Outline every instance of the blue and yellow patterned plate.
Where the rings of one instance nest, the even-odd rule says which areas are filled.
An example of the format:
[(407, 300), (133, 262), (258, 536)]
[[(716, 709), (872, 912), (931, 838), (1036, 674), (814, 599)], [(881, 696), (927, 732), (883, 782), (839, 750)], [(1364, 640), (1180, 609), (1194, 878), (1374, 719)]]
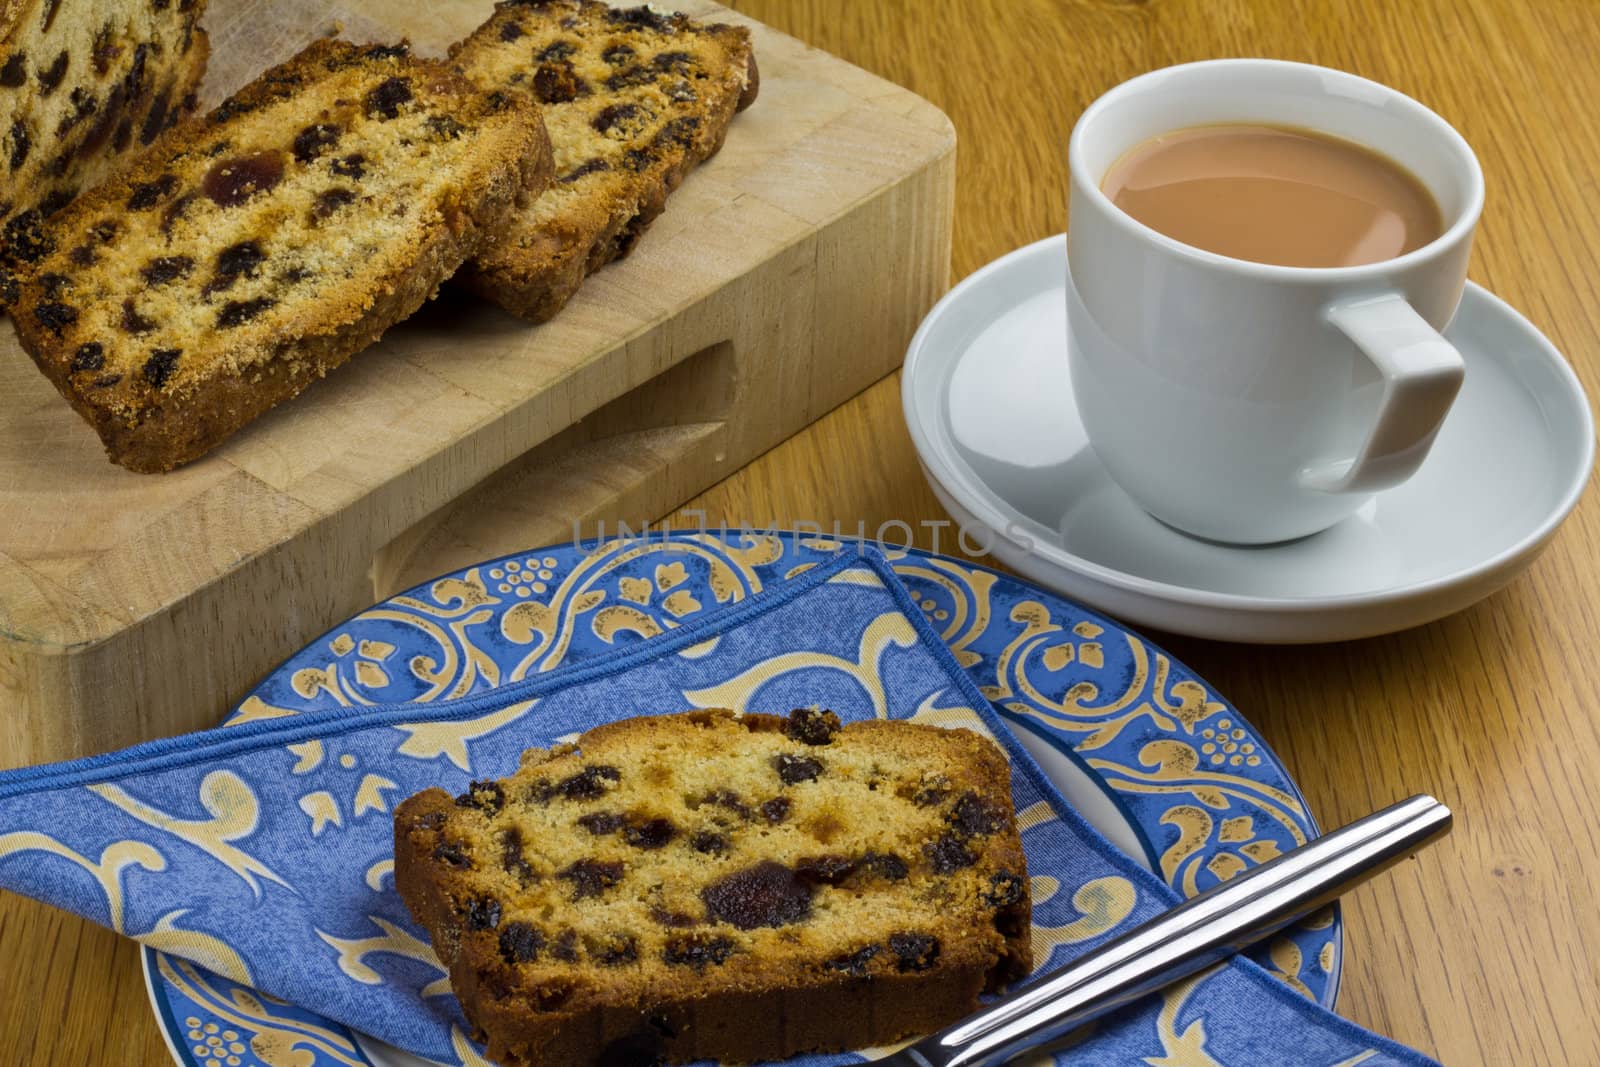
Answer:
[[(1272, 857), (1318, 833), (1306, 804), (1282, 765), (1239, 714), (1188, 669), (1115, 623), (1020, 580), (959, 560), (914, 550), (889, 551), (889, 560), (949, 647), (1069, 800), (1108, 837), (1187, 896)], [(854, 542), (795, 534), (702, 532), (542, 549), (490, 561), (426, 583), (366, 610), (313, 642), (268, 677), (233, 712), (234, 719), (265, 707), (301, 711), (457, 698), (652, 637), (701, 612), (744, 598), (813, 566)], [(237, 985), (188, 962), (145, 947), (142, 954), (152, 1003), (177, 1063), (190, 1067), (414, 1067), (419, 1061), (307, 1011)], [(1338, 983), (1342, 930), (1332, 910), (1254, 950), (1255, 960), (1305, 995), (1331, 1008)], [(535, 628), (556, 632), (532, 657), (517, 634)]]

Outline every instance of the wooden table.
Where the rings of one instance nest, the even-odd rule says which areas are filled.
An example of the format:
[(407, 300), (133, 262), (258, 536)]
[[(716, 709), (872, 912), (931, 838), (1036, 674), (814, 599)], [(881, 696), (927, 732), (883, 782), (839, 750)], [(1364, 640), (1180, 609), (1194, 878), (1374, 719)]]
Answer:
[[(1392, 637), (1324, 647), (1257, 648), (1154, 635), (1244, 710), (1284, 758), (1324, 825), (1337, 825), (1411, 791), (1432, 791), (1459, 812), (1453, 836), (1348, 901), (1342, 1012), (1452, 1064), (1600, 1064), (1600, 733), (1594, 653), (1600, 641), (1600, 497), (1591, 493), (1528, 576), (1460, 616)], [(1075, 116), (1099, 92), (1151, 67), (1203, 58), (1254, 55), (1320, 62), (1376, 78), (1422, 100), (1462, 130), (1482, 158), (1490, 192), (1471, 275), (1521, 309), (1567, 354), (1591, 390), (1600, 389), (1600, 300), (1593, 261), (1600, 246), (1600, 128), (1591, 117), (1600, 93), (1600, 11), (1591, 0), (1412, 0), (1289, 4), (1265, 0), (733, 0), (735, 7), (921, 93), (948, 112), (960, 134), (954, 276), (959, 278), (1007, 250), (1066, 228), (1064, 145)], [(0, 1064), (161, 1065), (167, 1055), (150, 1016), (132, 944), (64, 914), (6, 895), (0, 902)], [(922, 480), (900, 416), (897, 380), (888, 379), (692, 503), (714, 523), (839, 522), (844, 529), (945, 518)]]

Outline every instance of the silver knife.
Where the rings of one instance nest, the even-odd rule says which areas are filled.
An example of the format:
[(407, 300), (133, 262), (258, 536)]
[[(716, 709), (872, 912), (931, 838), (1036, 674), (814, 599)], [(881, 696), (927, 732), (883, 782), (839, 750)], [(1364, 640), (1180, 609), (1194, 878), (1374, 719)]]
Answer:
[(1450, 830), (1451, 811), (1430, 796), (1419, 794), (1290, 851), (1242, 875), (1198, 895), (1079, 958), (1028, 987), (1009, 994), (966, 1019), (876, 1063), (884, 1067), (994, 1067), (1058, 1039), (1093, 1020), (1215, 964), (1330, 903), (1344, 893), (1410, 855)]

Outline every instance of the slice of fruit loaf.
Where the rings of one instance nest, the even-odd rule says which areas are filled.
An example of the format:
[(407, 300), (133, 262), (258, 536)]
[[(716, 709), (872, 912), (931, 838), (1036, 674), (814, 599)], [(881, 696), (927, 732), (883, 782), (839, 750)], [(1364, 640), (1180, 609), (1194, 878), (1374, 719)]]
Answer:
[(572, 745), (526, 753), (520, 771), (504, 781), (476, 783), (459, 798), (433, 788), (408, 799), (395, 812), (396, 887), (448, 968), (455, 994), (498, 1062), (509, 1067), (554, 1067), (712, 1058), (741, 1062), (878, 1044), (939, 1028), (973, 1009), (979, 994), (1027, 971), (1031, 913), (1025, 863), (1012, 809), (1007, 762), (994, 744), (972, 732), (883, 720), (841, 724), (834, 713), (804, 709), (782, 717), (711, 711), (629, 719), (589, 730)]
[(517, 201), (541, 190), (550, 175), (548, 142), (536, 110), (523, 99), (480, 91), (441, 63), (412, 58), (405, 47), (321, 41), (266, 73), (206, 116), (170, 130), (129, 170), (112, 178), (36, 229), (23, 249), (31, 265), (14, 287), (13, 315), (23, 347), (103, 439), (112, 460), (137, 471), (163, 471), (193, 460), (272, 406), (296, 394), (419, 307), (502, 223)]
[(208, 50), (206, 34), (197, 26), (205, 0), (123, 0), (96, 4), (63, 0), (6, 0), (0, 3), (0, 139), (0, 221), (26, 233), (42, 216), (56, 211), (81, 189), (94, 185), (130, 150), (149, 143), (195, 105), (195, 91), (204, 72)]
[(506, 233), (462, 271), (461, 281), (513, 313), (539, 322), (560, 311), (588, 274), (629, 252), (690, 169), (719, 150), (733, 115), (754, 101), (759, 80), (748, 31), (723, 24), (700, 25), (679, 14), (659, 14), (647, 8), (615, 9), (592, 0), (510, 0), (451, 53), (461, 70), (483, 88), (532, 94), (542, 104), (555, 155), (556, 180), (548, 192), (514, 217)]

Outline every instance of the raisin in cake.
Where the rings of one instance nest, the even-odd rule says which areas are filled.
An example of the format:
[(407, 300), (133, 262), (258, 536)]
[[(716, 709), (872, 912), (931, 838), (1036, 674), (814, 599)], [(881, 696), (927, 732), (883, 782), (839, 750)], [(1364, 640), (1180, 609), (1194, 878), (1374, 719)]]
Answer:
[(535, 108), (519, 98), (481, 92), (443, 64), (412, 58), (404, 46), (364, 46), (324, 40), (262, 76), (207, 115), (166, 132), (136, 163), (40, 226), (24, 250), (29, 265), (17, 285), (13, 315), (23, 347), (103, 439), (112, 460), (137, 471), (164, 471), (198, 457), (256, 416), (341, 363), (421, 305), (503, 223), (508, 211), (549, 181), (548, 142)]
[(494, 16), (451, 52), (460, 69), (484, 88), (532, 94), (542, 104), (555, 155), (556, 179), (547, 193), (515, 216), (505, 235), (464, 269), (460, 280), (513, 313), (542, 322), (557, 313), (592, 271), (628, 253), (690, 169), (719, 150), (732, 116), (754, 101), (759, 80), (747, 30), (726, 25), (698, 25), (682, 15), (661, 15), (647, 8), (615, 9), (592, 0), (511, 0), (498, 5)]
[(396, 886), (448, 968), (456, 995), (495, 1059), (508, 1067), (545, 1067), (715, 1059), (747, 1061), (878, 1044), (938, 1028), (974, 1009), (978, 995), (1026, 972), (1031, 914), (1025, 863), (1012, 810), (1007, 762), (992, 742), (968, 731), (881, 720), (840, 725), (834, 713), (804, 709), (786, 718), (713, 711), (631, 719), (592, 729), (572, 745), (526, 753), (520, 771), (504, 781), (476, 783), (459, 798), (432, 788), (402, 803), (395, 816)]
[[(70, 0), (5, 0), (0, 3), (0, 159), (6, 179), (0, 183), (0, 222), (25, 237), (41, 216), (52, 214), (82, 189), (94, 185), (132, 150), (151, 141), (195, 105), (195, 91), (206, 68), (207, 38), (198, 25), (205, 0), (123, 0), (95, 3)], [(0, 254), (10, 232), (0, 228)]]

